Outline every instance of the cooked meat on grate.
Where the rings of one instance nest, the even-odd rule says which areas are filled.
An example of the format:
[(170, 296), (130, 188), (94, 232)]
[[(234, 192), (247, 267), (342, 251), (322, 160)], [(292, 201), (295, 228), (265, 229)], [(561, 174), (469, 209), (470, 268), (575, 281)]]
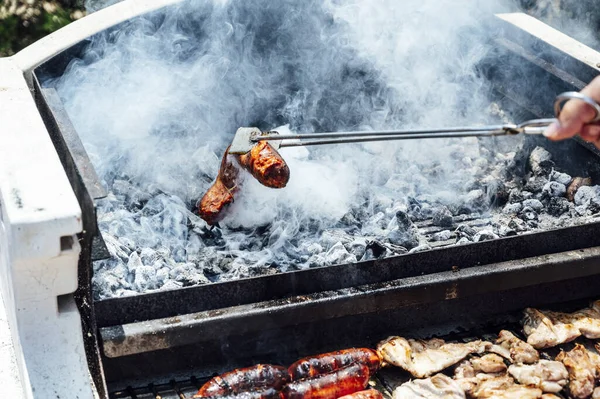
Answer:
[(541, 360), (537, 363), (532, 365), (523, 364), (515, 365), (511, 365), (508, 369), (509, 374), (519, 383), (525, 385), (540, 388), (543, 392), (556, 393), (561, 391), (568, 382), (569, 374), (563, 363), (557, 361)]
[(541, 396), (541, 399), (562, 399), (562, 398), (554, 394), (548, 393), (546, 393)]
[(540, 311), (535, 309), (529, 308), (525, 310), (524, 326), (524, 330), (528, 338), (527, 342), (537, 348), (546, 348), (569, 342), (582, 335), (590, 339), (595, 339), (600, 338), (600, 301), (595, 301), (590, 307), (571, 313), (567, 313), (547, 311)]
[(364, 364), (369, 368), (371, 375), (375, 373), (381, 366), (381, 359), (376, 351), (366, 348), (352, 348), (344, 350), (321, 354), (304, 358), (297, 361), (288, 368), (289, 374), (293, 380), (316, 376), (320, 374), (327, 373), (356, 362)]
[(234, 370), (215, 377), (204, 384), (199, 390), (194, 397), (197, 398), (203, 398), (229, 395), (259, 388), (273, 388), (279, 391), (289, 380), (289, 376), (286, 369), (280, 366), (265, 364), (259, 364), (254, 366)]
[(282, 188), (286, 186), (289, 180), (290, 174), (289, 168), (286, 163), (275, 148), (265, 141), (261, 141), (252, 147), (251, 151), (243, 155), (240, 155), (238, 159), (241, 166), (243, 167), (263, 185), (272, 188)]
[(535, 348), (517, 337), (511, 332), (503, 329), (499, 334), (494, 346), (489, 349), (489, 351), (500, 355), (513, 363), (520, 364), (520, 363), (529, 364), (533, 364), (539, 360), (539, 354)]
[(383, 395), (378, 390), (374, 389), (368, 389), (351, 394), (343, 396), (337, 399), (383, 399)]
[(482, 353), (489, 344), (479, 340), (466, 343), (446, 343), (441, 339), (432, 339), (427, 341), (407, 339), (400, 337), (391, 337), (379, 343), (377, 350), (384, 362), (400, 367), (418, 378), (426, 378), (460, 361), (470, 354), (475, 353)]
[(574, 349), (567, 352), (561, 351), (556, 360), (562, 362), (567, 368), (569, 376), (569, 390), (572, 397), (577, 398), (586, 398), (593, 394), (594, 387), (594, 383), (596, 376), (596, 366), (591, 359), (586, 348), (580, 344), (576, 344)]
[(268, 143), (263, 141), (255, 145), (249, 153), (242, 155), (233, 155), (228, 153), (229, 147), (225, 151), (217, 178), (213, 184), (197, 204), (197, 211), (200, 217), (210, 225), (214, 225), (225, 217), (225, 210), (229, 204), (233, 203), (235, 192), (239, 190), (239, 174), (240, 168), (246, 169), (263, 185), (272, 188), (284, 188), (289, 180), (289, 168), (277, 151)]
[(572, 341), (581, 335), (579, 329), (570, 322), (572, 321), (567, 314), (557, 312), (541, 311), (532, 308), (528, 308), (524, 310), (525, 316), (523, 321), (524, 331), (527, 336), (527, 342), (535, 348), (539, 349), (552, 347), (560, 344)]
[(447, 376), (442, 374), (438, 374), (426, 379), (414, 380), (403, 384), (394, 390), (392, 399), (466, 399), (465, 393), (461, 387), (454, 380)]
[(291, 382), (284, 386), (281, 392), (282, 399), (334, 399), (360, 391), (364, 390), (368, 382), (369, 376), (369, 369), (365, 364), (355, 363), (350, 365), (329, 373)]
[(474, 389), (469, 393), (469, 397), (480, 399), (518, 399), (541, 398), (542, 394), (542, 390), (538, 388), (520, 385), (516, 384), (513, 378), (506, 374), (500, 375), (480, 374), (476, 376), (478, 381)]
[(487, 354), (481, 357), (473, 357), (470, 361), (475, 372), (490, 373), (501, 373), (506, 371), (507, 367), (502, 358), (496, 354)]
[(600, 399), (600, 387), (596, 387), (598, 388), (595, 388), (592, 394), (591, 398), (594, 399)]

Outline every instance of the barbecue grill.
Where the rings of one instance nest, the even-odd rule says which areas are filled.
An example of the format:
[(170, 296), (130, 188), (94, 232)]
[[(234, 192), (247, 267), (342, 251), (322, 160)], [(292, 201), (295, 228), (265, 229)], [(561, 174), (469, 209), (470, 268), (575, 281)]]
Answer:
[[(0, 348), (8, 353), (6, 366), (14, 389), (13, 397), (109, 397), (113, 398), (190, 397), (204, 379), (222, 371), (259, 362), (289, 364), (301, 356), (353, 346), (373, 346), (391, 333), (426, 338), (436, 336), (463, 339), (518, 325), (523, 307), (534, 306), (573, 311), (600, 295), (600, 222), (455, 246), (440, 245), (428, 250), (388, 258), (304, 270), (123, 297), (93, 300), (91, 284), (92, 262), (109, 256), (96, 220), (96, 204), (106, 193), (52, 82), (63, 74), (70, 61), (79, 57), (92, 36), (116, 31), (125, 21), (161, 11), (177, 1), (131, 1), (108, 8), (64, 28), (10, 58), (0, 60), (0, 119), (4, 120), (2, 160), (0, 237), (3, 276), (0, 332), (13, 343)], [(556, 93), (579, 90), (599, 72), (600, 54), (524, 14), (501, 14), (488, 21), (503, 33), (495, 39), (494, 52), (483, 61), (480, 69), (494, 85), (494, 99), (516, 120), (553, 117), (552, 103)], [(579, 140), (547, 144), (542, 137), (527, 137), (523, 152), (543, 142), (563, 170), (600, 181), (599, 152)], [(402, 380), (391, 371), (377, 377), (382, 390), (390, 390)], [(523, 80), (511, 66), (526, 64), (529, 75)], [(419, 229), (435, 233), (437, 228), (429, 220), (418, 223)], [(477, 224), (466, 216), (463, 222)]]

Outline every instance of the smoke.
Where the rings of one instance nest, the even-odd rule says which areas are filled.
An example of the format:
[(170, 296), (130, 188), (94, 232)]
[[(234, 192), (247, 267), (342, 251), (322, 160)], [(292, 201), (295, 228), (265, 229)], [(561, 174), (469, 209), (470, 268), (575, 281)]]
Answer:
[(80, 59), (73, 61), (55, 84), (101, 178), (111, 193), (99, 208), (99, 224), (114, 256), (111, 261), (96, 263), (96, 283), (101, 297), (172, 286), (176, 283), (198, 283), (253, 274), (251, 270), (275, 267), (284, 270), (361, 259), (362, 255), (348, 251), (340, 258), (333, 255), (336, 243), (323, 237), (338, 228), (361, 243), (368, 239), (389, 240), (389, 232), (399, 230), (396, 211), (409, 209), (412, 199), (452, 207), (473, 199), (472, 182), (493, 157), (493, 142), (484, 149), (477, 140), (393, 142), (280, 150), (292, 170), (289, 186), (275, 191), (248, 179), (220, 228), (211, 231), (189, 210), (210, 186), (217, 173), (221, 157), (238, 127), (245, 126), (301, 132), (465, 125), (495, 121), (489, 109), (489, 85), (477, 68), (490, 49), (488, 41), (495, 34), (483, 20), (507, 9), (503, 1), (443, 0), (386, 0), (270, 1), (192, 1), (130, 22), (112, 31), (95, 36)]

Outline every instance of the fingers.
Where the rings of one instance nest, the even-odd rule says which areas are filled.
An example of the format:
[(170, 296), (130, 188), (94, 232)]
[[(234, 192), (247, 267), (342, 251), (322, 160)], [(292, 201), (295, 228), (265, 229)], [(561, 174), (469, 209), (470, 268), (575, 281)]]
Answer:
[[(598, 140), (599, 130), (583, 126), (595, 117), (595, 110), (589, 105), (582, 101), (576, 100), (569, 100), (564, 106), (559, 116), (559, 122), (549, 126), (545, 132), (544, 135), (552, 140), (560, 140), (572, 137), (577, 134), (581, 134), (583, 138), (589, 141), (594, 141)], [(600, 77), (597, 77), (580, 92), (600, 103)]]

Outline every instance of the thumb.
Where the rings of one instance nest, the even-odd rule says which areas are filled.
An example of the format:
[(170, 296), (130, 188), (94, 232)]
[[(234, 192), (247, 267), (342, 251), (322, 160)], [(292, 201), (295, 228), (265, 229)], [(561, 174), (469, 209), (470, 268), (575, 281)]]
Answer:
[[(582, 101), (578, 100), (569, 100), (564, 106), (559, 116), (558, 123), (551, 124), (543, 134), (552, 140), (560, 140), (572, 137), (581, 132), (585, 124), (589, 122), (594, 118), (596, 113), (593, 107)], [(580, 92), (600, 103), (600, 77), (597, 77), (587, 86)]]

